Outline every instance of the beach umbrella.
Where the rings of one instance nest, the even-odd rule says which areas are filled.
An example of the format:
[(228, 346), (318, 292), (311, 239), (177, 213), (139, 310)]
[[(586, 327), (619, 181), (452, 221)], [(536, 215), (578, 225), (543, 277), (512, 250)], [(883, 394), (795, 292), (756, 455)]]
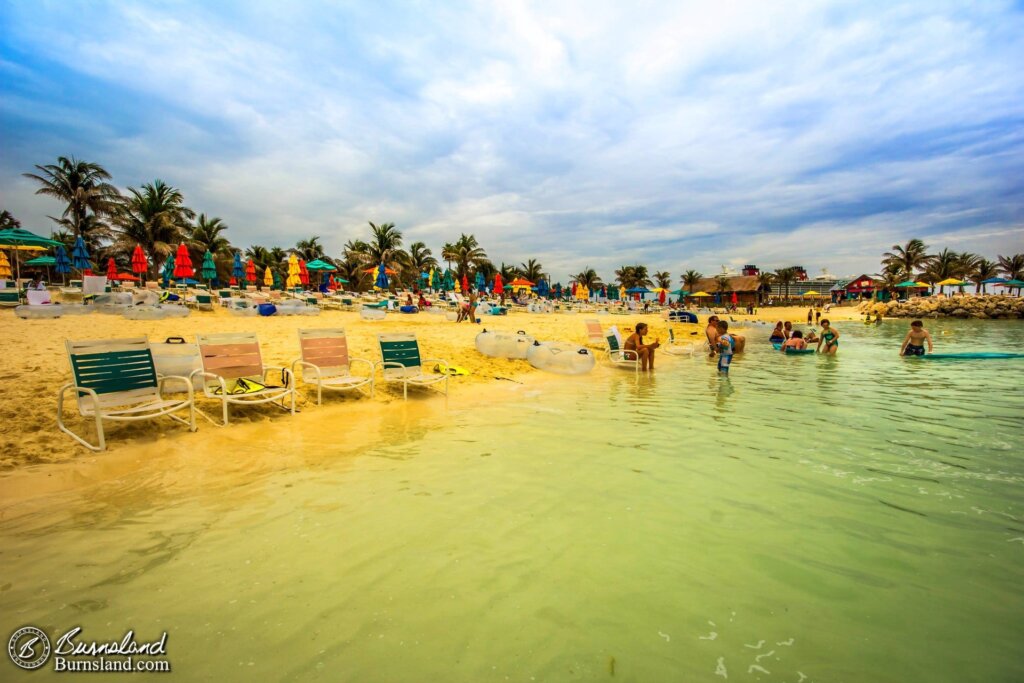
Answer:
[(382, 290), (386, 290), (389, 288), (388, 269), (383, 262), (376, 269), (374, 286)]
[(478, 270), (476, 273), (474, 285), (479, 292), (483, 292), (486, 291), (486, 284), (485, 279), (482, 272)]
[(432, 289), (434, 286), (435, 275), (435, 271), (432, 267), (428, 274), (427, 283), (428, 287)]
[(116, 279), (117, 271), (116, 265), (114, 260), (111, 256), (108, 260), (106, 276), (107, 276), (108, 280), (112, 280)]
[(537, 292), (539, 296), (544, 298), (548, 297), (551, 292), (551, 289), (548, 282), (544, 279), (540, 279), (537, 283)]
[(625, 300), (627, 292), (624, 286), (620, 285), (619, 289), (618, 290), (618, 298), (621, 300)]
[(703, 291), (700, 291), (689, 295), (690, 297), (699, 298), (712, 296), (708, 293)]
[(245, 268), (242, 262), (240, 252), (236, 252), (234, 255), (231, 277), (236, 281), (230, 284), (236, 285), (241, 281), (245, 279)]
[(216, 267), (212, 254), (208, 249), (204, 254), (201, 269), (201, 274), (203, 278), (209, 281), (211, 280), (215, 280), (217, 276)]
[(163, 288), (169, 287), (169, 283), (174, 274), (175, 262), (174, 253), (169, 254), (162, 271)]
[(140, 276), (140, 279), (148, 270), (148, 263), (141, 245), (137, 244), (132, 253), (131, 262), (131, 266), (132, 272)]
[(276, 269), (272, 271), (272, 275), (273, 289), (282, 290), (284, 289), (284, 280), (280, 271)]
[(81, 271), (87, 271), (91, 269), (91, 264), (89, 260), (89, 255), (84, 242), (83, 238), (79, 235), (74, 243), (71, 256), (71, 262), (74, 269)]
[(607, 289), (607, 298), (611, 301), (618, 300), (619, 296), (618, 293), (618, 289), (610, 285)]
[(181, 243), (176, 252), (173, 275), (174, 274), (175, 279), (185, 279), (194, 277), (195, 271), (187, 248), (185, 244)]
[(469, 289), (469, 286), (467, 274), (464, 273), (461, 280), (461, 290), (468, 293)]
[(333, 272), (337, 270), (336, 267), (320, 259), (316, 259), (305, 264), (308, 271), (320, 271)]
[(650, 290), (642, 286), (637, 287), (633, 287), (626, 290), (626, 293), (633, 294), (645, 294), (650, 292)]
[(441, 288), (445, 291), (452, 291), (454, 287), (454, 283), (452, 273), (450, 269), (446, 269), (442, 277), (441, 282)]
[(1007, 288), (1016, 288), (1018, 291), (1018, 296), (1022, 287), (1024, 287), (1024, 281), (1016, 279), (1012, 279), (1004, 282), (999, 285), (999, 286)]
[(493, 289), (494, 293), (500, 295), (504, 293), (504, 285), (502, 277), (500, 273), (496, 273), (494, 280), (494, 287)]
[(245, 273), (245, 280), (250, 283), (255, 284), (257, 280), (256, 270), (254, 262), (250, 259), (246, 262)]
[(24, 265), (37, 267), (40, 266), (50, 267), (56, 265), (56, 258), (49, 256), (40, 256), (42, 257), (37, 257), (30, 260), (26, 261)]
[[(376, 279), (379, 268), (379, 266), (375, 266), (362, 271), (365, 273), (374, 275), (374, 279)], [(397, 272), (389, 267), (385, 267), (385, 271), (386, 275), (390, 276), (394, 276)]]
[(294, 253), (289, 256), (288, 263), (288, 267), (286, 285), (289, 289), (301, 285), (301, 280), (297, 257)]
[(733, 291), (731, 295), (731, 303), (735, 305), (738, 303), (738, 296), (737, 292)]
[[(10, 249), (12, 253), (16, 251), (43, 251), (49, 248), (59, 246), (60, 242), (37, 235), (27, 230), (18, 227), (0, 230), (0, 246)], [(20, 261), (14, 257), (15, 276), (20, 278)]]
[(460, 282), (460, 280), (456, 277), (453, 284), (454, 290), (457, 293), (461, 293), (462, 289)]
[(310, 281), (308, 269), (305, 260), (299, 258), (299, 272), (300, 280), (303, 285), (308, 285)]
[[(665, 289), (661, 289), (658, 295), (659, 304), (664, 305), (666, 301), (666, 295), (667, 293)], [(736, 298), (736, 294), (734, 291), (733, 296), (733, 301), (734, 305), (737, 301)]]
[(274, 275), (271, 268), (267, 265), (265, 272), (263, 280), (264, 285), (271, 288), (274, 284)]
[(71, 266), (70, 261), (63, 245), (58, 245), (55, 249), (55, 272), (63, 275), (71, 272)]
[(121, 281), (136, 281), (140, 279), (133, 274), (127, 273), (116, 273), (111, 277), (108, 276), (108, 279), (112, 280)]
[(12, 276), (12, 272), (10, 267), (10, 263), (5, 252), (0, 252), (0, 279), (10, 279)]

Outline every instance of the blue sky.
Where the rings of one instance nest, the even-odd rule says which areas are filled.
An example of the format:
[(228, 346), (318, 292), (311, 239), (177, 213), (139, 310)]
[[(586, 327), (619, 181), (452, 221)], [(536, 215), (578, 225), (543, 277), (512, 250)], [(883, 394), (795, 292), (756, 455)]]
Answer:
[(41, 233), (60, 208), (19, 175), (64, 154), (102, 163), (122, 188), (160, 178), (184, 191), (189, 206), (227, 221), (233, 244), (287, 245), (316, 233), (335, 255), (348, 238), (365, 236), (367, 221), (396, 223), (408, 240), (424, 240), (435, 251), (462, 232), (474, 232), (495, 261), (539, 259), (557, 280), (590, 265), (607, 278), (619, 264), (639, 262), (678, 274), (690, 267), (709, 273), (750, 262), (769, 269), (798, 263), (842, 275), (877, 271), (878, 255), (895, 242), (922, 236), (930, 245), (994, 255), (1024, 252), (1024, 6), (1018, 2), (553, 2), (390, 3), (386, 2), (0, 2), (0, 205)]

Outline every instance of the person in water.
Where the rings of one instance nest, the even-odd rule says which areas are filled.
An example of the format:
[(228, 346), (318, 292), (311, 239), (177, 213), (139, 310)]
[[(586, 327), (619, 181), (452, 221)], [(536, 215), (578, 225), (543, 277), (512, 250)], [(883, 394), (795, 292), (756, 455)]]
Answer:
[(816, 335), (814, 330), (812, 329), (809, 333), (803, 340), (808, 344), (816, 343), (819, 339)]
[(786, 339), (783, 328), (783, 324), (780, 320), (776, 325), (771, 334), (768, 340), (773, 343), (783, 343)]
[[(838, 349), (839, 331), (830, 327), (830, 321), (827, 319), (821, 319), (822, 334), (818, 342), (817, 352), (830, 355), (835, 355)], [(824, 344), (824, 349), (821, 348)]]
[(718, 350), (719, 354), (718, 369), (720, 373), (728, 374), (735, 348), (735, 340), (728, 332), (728, 322), (720, 320), (717, 322), (718, 338)]
[[(660, 342), (657, 340), (650, 344), (643, 343), (643, 337), (647, 332), (648, 328), (647, 324), (641, 322), (636, 325), (635, 332), (626, 339), (623, 347), (624, 351), (632, 351), (636, 353), (641, 363), (641, 370), (654, 370), (654, 362), (655, 350), (660, 347)], [(628, 357), (633, 354), (623, 354)]]
[(784, 342), (782, 346), (782, 351), (784, 352), (789, 349), (799, 350), (803, 350), (807, 348), (807, 342), (804, 340), (802, 331), (796, 330), (789, 339)]
[(900, 356), (921, 356), (925, 355), (925, 343), (927, 343), (928, 353), (933, 353), (933, 342), (930, 333), (924, 328), (921, 320), (914, 320), (911, 324), (910, 330), (907, 334), (903, 341), (900, 352)]
[(718, 346), (718, 336), (719, 334), (717, 326), (719, 318), (713, 315), (708, 318), (707, 326), (705, 331), (710, 351), (710, 355), (713, 356), (716, 354)]
[(792, 335), (792, 322), (786, 321), (783, 327), (783, 332), (785, 339), (789, 339)]

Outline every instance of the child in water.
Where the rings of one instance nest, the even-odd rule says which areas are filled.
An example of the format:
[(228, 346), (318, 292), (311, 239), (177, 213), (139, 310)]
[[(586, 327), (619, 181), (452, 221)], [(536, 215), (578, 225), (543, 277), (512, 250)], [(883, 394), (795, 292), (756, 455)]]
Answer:
[(718, 334), (718, 349), (719, 353), (718, 368), (720, 373), (728, 374), (735, 347), (735, 341), (732, 336), (728, 332), (728, 322), (719, 320), (717, 323)]
[[(818, 341), (817, 352), (829, 355), (835, 355), (838, 349), (838, 344), (839, 332), (830, 326), (830, 321), (827, 319), (821, 319), (822, 333)], [(821, 349), (824, 344), (824, 350)]]
[(910, 330), (903, 341), (900, 352), (900, 356), (921, 356), (925, 355), (925, 350), (924, 346), (927, 342), (928, 353), (933, 353), (933, 343), (930, 333), (924, 328), (921, 320), (914, 320), (911, 324)]

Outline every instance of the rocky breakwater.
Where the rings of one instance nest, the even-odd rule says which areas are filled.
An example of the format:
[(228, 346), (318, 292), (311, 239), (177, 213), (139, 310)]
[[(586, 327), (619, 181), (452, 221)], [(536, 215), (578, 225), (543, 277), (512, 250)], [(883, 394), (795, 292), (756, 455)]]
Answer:
[(860, 305), (859, 310), (864, 313), (874, 315), (880, 314), (885, 317), (918, 318), (930, 318), (943, 317), (983, 319), (1024, 319), (1024, 297), (1015, 297), (1003, 295), (966, 295), (947, 298), (941, 297), (916, 297), (904, 302), (868, 302)]

